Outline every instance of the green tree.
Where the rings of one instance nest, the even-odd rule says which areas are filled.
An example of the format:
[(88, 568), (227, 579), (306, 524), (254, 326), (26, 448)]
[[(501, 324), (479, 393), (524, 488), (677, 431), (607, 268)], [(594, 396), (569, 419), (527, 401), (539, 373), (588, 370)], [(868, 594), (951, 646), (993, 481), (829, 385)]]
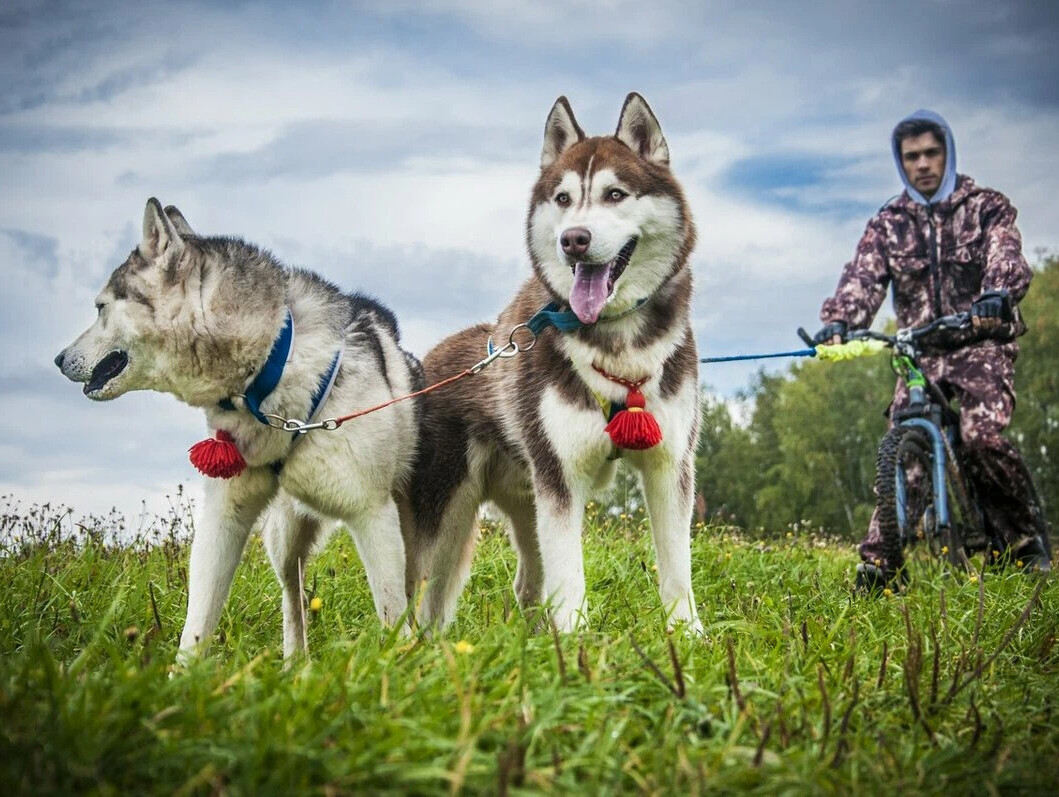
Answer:
[(707, 393), (703, 396), (700, 440), (696, 460), (696, 484), (705, 504), (706, 517), (715, 522), (745, 525), (753, 510), (757, 483), (753, 477), (754, 460), (756, 452), (748, 430), (736, 425), (726, 402)]
[(885, 355), (875, 355), (848, 362), (835, 363), (810, 361), (792, 367), (790, 377), (781, 384), (772, 421), (779, 455), (768, 480), (758, 496), (760, 524), (771, 530), (779, 530), (798, 520), (834, 533), (855, 538), (863, 535), (874, 504), (873, 486), (875, 451), (886, 426), (884, 411), (892, 391), (894, 378)]
[(1010, 433), (1022, 452), (1044, 501), (1046, 512), (1053, 529), (1059, 528), (1059, 470), (1056, 466), (1056, 459), (1059, 455), (1059, 371), (1055, 365), (1059, 360), (1059, 313), (1055, 310), (1059, 303), (1059, 256), (1053, 255), (1043, 260), (1036, 273), (1029, 292), (1020, 305), (1030, 331), (1020, 340), (1020, 355), (1016, 369), (1017, 404)]

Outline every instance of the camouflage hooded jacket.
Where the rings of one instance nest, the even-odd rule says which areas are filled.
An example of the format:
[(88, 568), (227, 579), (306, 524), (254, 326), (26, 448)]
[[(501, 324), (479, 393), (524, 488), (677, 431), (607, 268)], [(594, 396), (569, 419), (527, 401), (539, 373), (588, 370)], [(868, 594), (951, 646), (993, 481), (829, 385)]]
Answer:
[[(899, 327), (919, 326), (945, 314), (969, 310), (974, 299), (991, 290), (1006, 290), (1017, 303), (1027, 291), (1033, 273), (1022, 254), (1021, 235), (1015, 223), (1017, 212), (1002, 193), (976, 185), (970, 177), (959, 175), (951, 195), (930, 206), (913, 201), (907, 190), (870, 220), (852, 261), (845, 266), (835, 294), (824, 302), (820, 315), (823, 322), (845, 321), (850, 329), (869, 327), (884, 298), (890, 285)], [(1016, 310), (1016, 319), (998, 336), (1010, 340), (1027, 330)]]

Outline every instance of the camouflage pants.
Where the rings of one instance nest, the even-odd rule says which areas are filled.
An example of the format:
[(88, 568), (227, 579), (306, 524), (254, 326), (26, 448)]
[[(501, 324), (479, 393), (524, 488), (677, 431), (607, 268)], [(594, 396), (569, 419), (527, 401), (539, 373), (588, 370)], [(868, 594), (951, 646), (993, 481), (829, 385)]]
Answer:
[[(1010, 421), (1015, 402), (1013, 375), (1017, 350), (1014, 344), (997, 344), (987, 343), (936, 356), (922, 356), (918, 363), (929, 380), (957, 399), (960, 405), (960, 432), (963, 448), (962, 464), (966, 476), (972, 484), (985, 517), (986, 529), (1005, 547), (1014, 545), (1042, 531), (1042, 513), (1027, 467), (1015, 446), (1001, 434)], [(881, 534), (876, 513), (872, 517), (867, 535), (859, 549), (862, 559), (885, 566)], [(909, 398), (907, 387), (899, 379), (889, 413), (906, 406)]]

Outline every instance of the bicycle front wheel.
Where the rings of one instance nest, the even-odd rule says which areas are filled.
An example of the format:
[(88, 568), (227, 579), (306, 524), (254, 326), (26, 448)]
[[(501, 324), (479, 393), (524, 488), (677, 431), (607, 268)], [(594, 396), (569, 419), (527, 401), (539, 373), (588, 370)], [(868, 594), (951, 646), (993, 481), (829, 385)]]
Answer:
[[(933, 554), (943, 556), (956, 566), (966, 568), (967, 561), (961, 536), (954, 532), (952, 510), (961, 517), (962, 501), (953, 501), (951, 485), (943, 484), (936, 490), (933, 441), (926, 430), (913, 426), (896, 426), (887, 433), (878, 449), (875, 489), (877, 500), (877, 515), (888, 569), (896, 574), (905, 567), (907, 549), (921, 541), (927, 541)], [(945, 518), (939, 517), (941, 511), (936, 499), (942, 495), (946, 496)]]

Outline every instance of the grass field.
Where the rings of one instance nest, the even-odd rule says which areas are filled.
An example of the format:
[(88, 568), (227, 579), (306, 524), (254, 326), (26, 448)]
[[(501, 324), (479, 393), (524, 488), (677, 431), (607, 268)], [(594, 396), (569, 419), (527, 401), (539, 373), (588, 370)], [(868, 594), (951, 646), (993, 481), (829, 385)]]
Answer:
[(106, 538), (115, 519), (88, 520), (72, 542), (61, 542), (62, 511), (10, 507), (0, 523), (8, 542), (0, 567), (0, 779), (3, 793), (345, 794), (350, 793), (701, 793), (718, 791), (876, 793), (1055, 793), (1059, 769), (1059, 586), (1011, 572), (979, 579), (919, 569), (909, 591), (874, 601), (851, 600), (852, 548), (829, 544), (797, 529), (763, 544), (714, 528), (696, 529), (693, 545), (695, 587), (707, 636), (668, 635), (657, 596), (650, 536), (642, 517), (593, 516), (585, 540), (590, 607), (587, 631), (565, 636), (533, 632), (511, 598), (514, 558), (501, 530), (486, 528), (455, 626), (440, 639), (411, 639), (380, 629), (353, 545), (346, 535), (336, 536), (307, 569), (306, 587), (319, 601), (309, 631), (312, 662), (282, 667), (280, 593), (257, 535), (251, 539), (210, 655), (169, 678), (185, 606), (187, 549), (181, 511), (156, 538), (116, 547)]

